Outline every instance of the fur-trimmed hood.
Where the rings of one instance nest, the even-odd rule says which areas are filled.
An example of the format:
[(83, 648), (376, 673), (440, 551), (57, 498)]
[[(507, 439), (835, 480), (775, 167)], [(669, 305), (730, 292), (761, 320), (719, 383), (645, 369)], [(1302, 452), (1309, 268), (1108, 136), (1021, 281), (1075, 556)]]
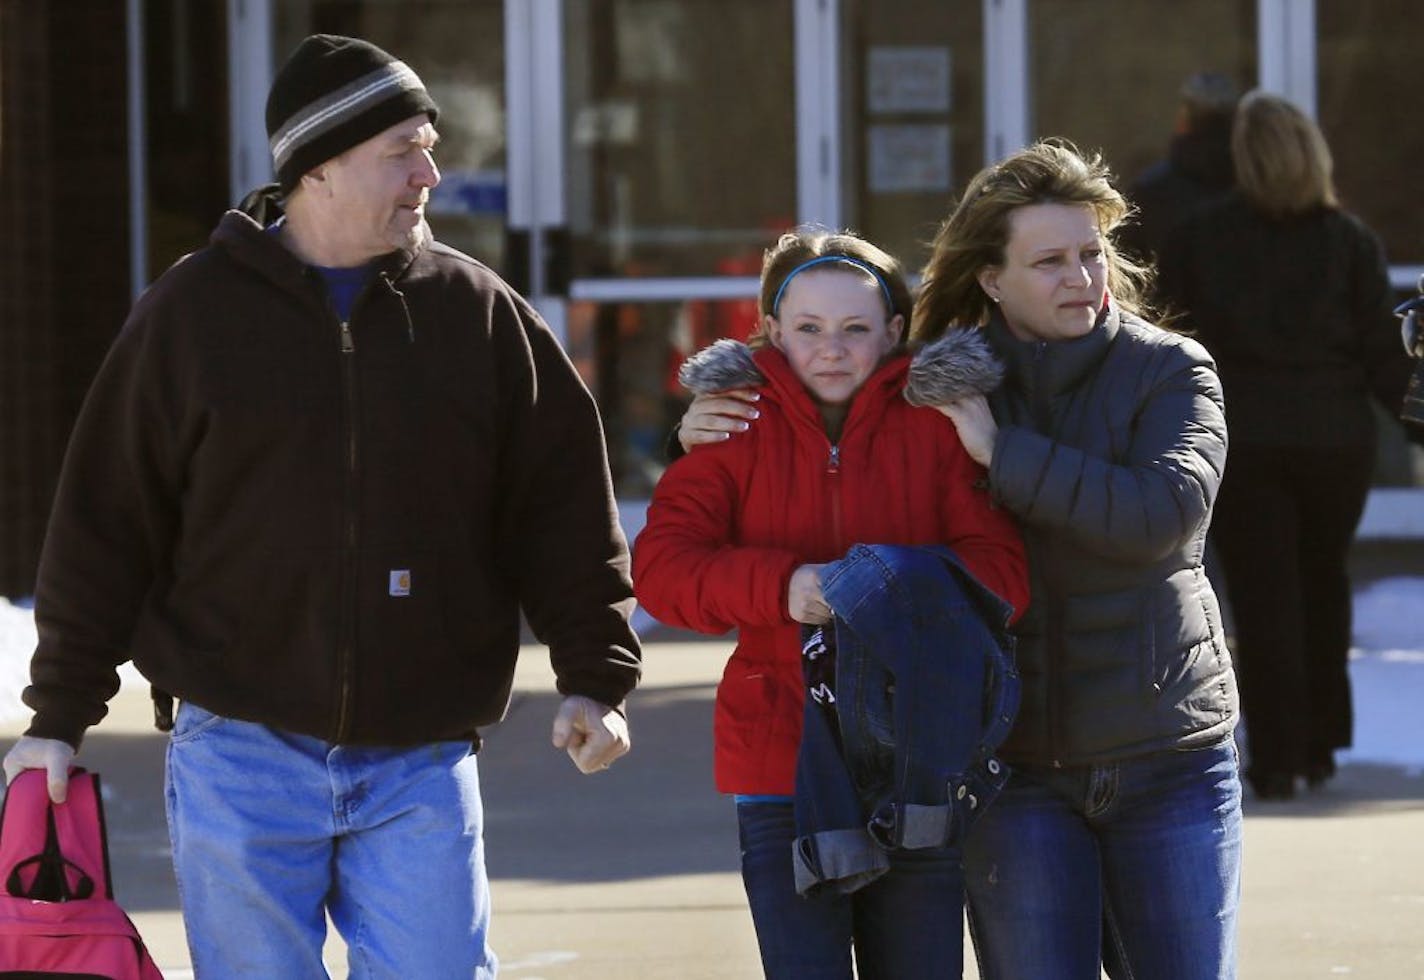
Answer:
[(983, 331), (974, 327), (951, 328), (938, 339), (918, 349), (912, 358), (905, 390), (905, 398), (910, 404), (918, 406), (935, 406), (948, 404), (973, 394), (989, 394), (1002, 383), (1005, 368), (993, 352)]
[[(998, 387), (1003, 378), (1004, 368), (992, 351), (982, 331), (976, 328), (956, 328), (948, 331), (939, 339), (918, 349), (913, 355), (904, 392), (907, 401), (914, 406), (934, 406), (947, 404), (972, 394), (986, 394)], [(680, 384), (695, 394), (707, 394), (736, 388), (759, 387), (767, 382), (754, 360), (752, 348), (737, 341), (722, 338), (685, 361), (678, 374)]]

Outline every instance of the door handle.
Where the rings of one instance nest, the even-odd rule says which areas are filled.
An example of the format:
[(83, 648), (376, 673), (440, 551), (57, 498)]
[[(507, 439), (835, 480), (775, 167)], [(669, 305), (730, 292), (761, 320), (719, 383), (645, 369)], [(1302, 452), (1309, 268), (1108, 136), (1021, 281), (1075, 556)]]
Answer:
[(531, 288), (531, 234), (529, 229), (506, 226), (504, 233), (504, 280), (521, 296), (529, 297)]
[(549, 295), (565, 298), (569, 296), (572, 274), (571, 234), (568, 225), (548, 227), (543, 233), (544, 253), (544, 278), (546, 291)]

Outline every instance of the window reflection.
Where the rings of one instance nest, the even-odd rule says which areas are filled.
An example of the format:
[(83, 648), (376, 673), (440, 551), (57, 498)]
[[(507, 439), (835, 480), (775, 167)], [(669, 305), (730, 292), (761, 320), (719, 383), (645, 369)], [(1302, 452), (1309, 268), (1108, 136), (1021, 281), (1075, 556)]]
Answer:
[(1335, 165), (1335, 179), (1345, 206), (1358, 214), (1382, 239), (1391, 264), (1424, 264), (1424, 212), (1418, 205), (1421, 189), (1418, 173), (1424, 156), (1424, 126), (1420, 122), (1417, 78), (1420, 52), (1424, 45), (1424, 11), (1415, 0), (1355, 0), (1348, 4), (1317, 4), (1318, 57), (1318, 120), (1329, 141)]
[[(205, 245), (218, 216), (232, 204), (228, 185), (226, 116), (215, 108), (226, 104), (226, 81), (221, 60), (203, 56), (201, 52), (221, 50), (225, 42), (222, 9), (217, 6), (187, 0), (144, 7), (147, 102), (147, 279), (154, 279), (182, 256)], [(70, 147), (82, 158), (89, 158), (92, 150)], [(77, 138), (94, 138), (87, 130)]]
[(691, 300), (680, 303), (650, 303), (602, 304), (579, 300), (568, 304), (568, 352), (597, 401), (603, 417), (615, 487), (621, 498), (648, 498), (666, 466), (665, 446), (691, 397), (677, 382), (677, 371), (684, 359), (722, 336), (745, 340), (757, 323), (756, 299), (748, 297), (740, 299)]
[(599, 3), (572, 2), (565, 5), (568, 154), (567, 191), (574, 277), (726, 275), (728, 266), (757, 271), (764, 240), (795, 222), (796, 157), (792, 6), (789, 0), (609, 0)]
[[(1191, 3), (1141, 3), (1134, 0), (1035, 0), (1030, 4), (1029, 53), (1032, 137), (1065, 136), (1082, 148), (1100, 150), (1121, 182), (1126, 183), (1163, 155), (1169, 140), (1180, 87), (1186, 77), (1200, 71), (1216, 71), (1236, 80), (1243, 91), (1256, 84), (1256, 0), (1195, 0)], [(1170, 43), (1147, 43), (1148, 38), (1170, 38)]]

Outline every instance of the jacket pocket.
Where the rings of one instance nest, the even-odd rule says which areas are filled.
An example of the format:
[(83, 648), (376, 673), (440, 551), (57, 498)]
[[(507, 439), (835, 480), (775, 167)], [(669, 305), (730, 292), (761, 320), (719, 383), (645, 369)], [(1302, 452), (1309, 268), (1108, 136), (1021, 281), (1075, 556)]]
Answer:
[(361, 647), (389, 653), (407, 652), (412, 656), (420, 656), (420, 652), (447, 648), (445, 596), (463, 593), (468, 601), (474, 601), (466, 583), (456, 583), (436, 552), (410, 549), (383, 549), (365, 553), (359, 563), (356, 605), (360, 621), (358, 633)]
[(1137, 643), (1145, 675), (1142, 680), (1142, 687), (1153, 696), (1159, 695), (1163, 689), (1164, 672), (1171, 666), (1159, 662), (1159, 646), (1157, 642), (1157, 631), (1158, 627), (1154, 596), (1151, 590), (1143, 590), (1140, 599), (1138, 614), (1138, 638)]
[(748, 725), (766, 721), (773, 713), (776, 703), (774, 678), (768, 665), (748, 663), (733, 657), (724, 669), (717, 693), (719, 714), (731, 723)]
[(1164, 588), (1159, 586), (1144, 597), (1143, 645), (1151, 653), (1152, 673), (1149, 682), (1154, 697), (1174, 703), (1183, 696), (1184, 686), (1189, 689), (1195, 682), (1193, 678), (1204, 670), (1203, 656), (1212, 656), (1215, 646), (1209, 621), (1203, 612), (1195, 613), (1202, 605), (1184, 601), (1181, 593), (1170, 587)]
[[(245, 688), (260, 690), (270, 686), (274, 676), (300, 690), (327, 674), (336, 647), (340, 615), (338, 602), (340, 571), (335, 550), (315, 549), (308, 551), (272, 551), (262, 555), (260, 568), (246, 570), (241, 580), (260, 583), (257, 594), (243, 601), (239, 629), (221, 653), (222, 671)], [(226, 598), (241, 601), (236, 592)]]
[(357, 604), (357, 638), (361, 676), (357, 682), (368, 690), (360, 700), (365, 704), (408, 705), (414, 710), (429, 710), (447, 694), (465, 696), (479, 656), (477, 626), (489, 623), (491, 606), (488, 591), (472, 568), (452, 554), (436, 550), (393, 548), (367, 552), (360, 564)]
[(720, 749), (746, 759), (763, 758), (779, 735), (799, 738), (801, 719), (801, 702), (792, 700), (799, 692), (799, 687), (793, 687), (768, 664), (743, 660), (734, 656), (727, 664), (717, 691), (714, 720), (715, 738)]

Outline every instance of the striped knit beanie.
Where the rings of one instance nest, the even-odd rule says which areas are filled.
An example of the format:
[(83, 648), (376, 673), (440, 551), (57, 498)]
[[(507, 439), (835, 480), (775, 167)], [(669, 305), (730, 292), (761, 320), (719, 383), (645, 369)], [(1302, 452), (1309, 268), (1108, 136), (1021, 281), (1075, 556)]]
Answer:
[(317, 33), (304, 39), (275, 77), (266, 104), (266, 125), (275, 169), (283, 195), (291, 193), (306, 172), (409, 117), (425, 112), (434, 123), (439, 110), (414, 72), (407, 65), (365, 40)]

